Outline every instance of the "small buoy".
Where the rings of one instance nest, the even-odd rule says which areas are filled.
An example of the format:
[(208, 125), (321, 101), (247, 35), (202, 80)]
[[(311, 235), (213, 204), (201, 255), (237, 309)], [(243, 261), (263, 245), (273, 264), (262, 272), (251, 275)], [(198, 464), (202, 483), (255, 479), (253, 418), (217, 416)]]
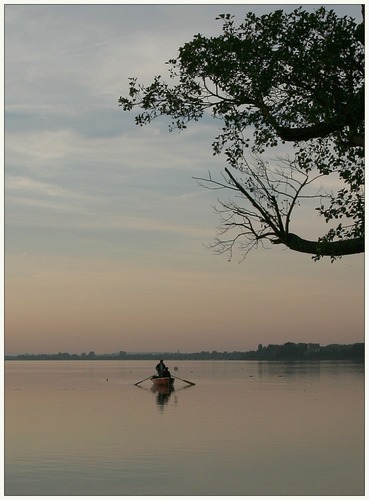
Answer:
[(108, 378), (105, 380), (108, 381)]
[(178, 371), (178, 367), (176, 365), (174, 368), (174, 371)]

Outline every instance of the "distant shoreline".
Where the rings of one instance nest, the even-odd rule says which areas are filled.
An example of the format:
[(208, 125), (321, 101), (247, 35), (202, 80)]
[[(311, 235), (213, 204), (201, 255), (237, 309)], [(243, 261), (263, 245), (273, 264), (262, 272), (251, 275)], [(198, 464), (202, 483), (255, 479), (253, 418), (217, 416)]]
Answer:
[(62, 360), (97, 360), (155, 360), (160, 359), (173, 360), (234, 360), (275, 361), (285, 360), (286, 361), (321, 361), (340, 360), (364, 362), (365, 352), (365, 343), (343, 344), (330, 344), (326, 346), (322, 346), (316, 343), (298, 343), (288, 342), (280, 345), (272, 344), (267, 346), (259, 345), (257, 350), (247, 351), (217, 352), (219, 351), (205, 351), (189, 353), (172, 352), (130, 353), (125, 351), (109, 354), (95, 354), (92, 350), (88, 353), (72, 354), (65, 352), (60, 352), (56, 354), (31, 354), (5, 355), (5, 361)]

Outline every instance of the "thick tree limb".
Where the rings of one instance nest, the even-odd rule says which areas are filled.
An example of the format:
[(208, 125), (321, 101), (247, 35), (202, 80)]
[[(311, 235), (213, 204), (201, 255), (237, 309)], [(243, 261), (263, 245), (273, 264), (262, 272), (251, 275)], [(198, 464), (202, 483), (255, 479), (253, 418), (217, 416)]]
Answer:
[[(281, 127), (276, 124), (276, 120), (272, 119), (270, 111), (266, 115), (266, 110), (264, 104), (261, 108), (268, 120), (275, 128), (276, 132), (283, 141), (304, 141), (320, 137), (325, 137), (342, 129), (347, 126), (354, 126), (360, 124), (364, 119), (364, 89), (362, 89), (352, 98), (352, 102), (344, 108), (341, 112), (328, 122), (318, 123), (314, 125), (306, 127)], [(353, 146), (364, 146), (363, 134), (353, 134), (352, 138)]]
[(280, 138), (285, 141), (305, 141), (311, 139), (320, 137), (324, 137), (330, 134), (338, 131), (342, 129), (342, 125), (328, 124), (324, 123), (309, 127), (297, 128), (280, 127), (276, 130)]
[(321, 256), (341, 256), (362, 253), (364, 252), (364, 238), (359, 238), (346, 240), (342, 240), (330, 242), (318, 241), (312, 241), (303, 239), (292, 233), (288, 233), (285, 238), (274, 241), (274, 243), (282, 243), (292, 250), (300, 252)]

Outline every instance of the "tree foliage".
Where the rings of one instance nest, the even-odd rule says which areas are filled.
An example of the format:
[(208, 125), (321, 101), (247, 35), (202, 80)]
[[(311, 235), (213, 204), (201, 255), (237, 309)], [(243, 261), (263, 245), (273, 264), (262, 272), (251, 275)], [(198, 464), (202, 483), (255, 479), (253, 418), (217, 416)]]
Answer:
[[(136, 78), (129, 78), (129, 97), (120, 97), (119, 103), (125, 110), (142, 109), (136, 117), (136, 123), (143, 126), (162, 114), (171, 117), (170, 129), (185, 129), (190, 121), (197, 121), (207, 113), (222, 121), (222, 128), (213, 143), (213, 154), (224, 154), (229, 167), (222, 182), (214, 182), (210, 174), (208, 180), (213, 186), (238, 191), (237, 203), (222, 204), (233, 221), (230, 226), (224, 225), (222, 231), (239, 228), (239, 233), (222, 248), (230, 250), (236, 240), (244, 238), (246, 251), (262, 241), (281, 243), (294, 250), (310, 253), (317, 258), (324, 255), (333, 257), (364, 252), (364, 25), (347, 16), (341, 18), (322, 7), (309, 13), (300, 8), (288, 14), (280, 10), (259, 17), (249, 11), (241, 25), (236, 26), (232, 15), (222, 14), (217, 18), (222, 24), (222, 35), (207, 38), (199, 34), (179, 49), (178, 57), (169, 61), (169, 83), (157, 76), (149, 86), (141, 85)], [(323, 176), (337, 176), (341, 182), (340, 188), (320, 198), (316, 209), (328, 223), (337, 222), (317, 241), (308, 241), (290, 232), (291, 212), (314, 180)], [(294, 154), (293, 160), (285, 160), (284, 168), (274, 169), (260, 158), (268, 150), (286, 142), (292, 143)], [(248, 152), (257, 159), (252, 164), (246, 157)]]

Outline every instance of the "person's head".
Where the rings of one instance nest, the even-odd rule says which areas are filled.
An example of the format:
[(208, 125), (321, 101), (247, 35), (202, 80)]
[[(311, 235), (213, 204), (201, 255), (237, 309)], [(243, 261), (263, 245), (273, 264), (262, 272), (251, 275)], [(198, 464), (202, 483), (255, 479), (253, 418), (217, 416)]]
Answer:
[(160, 363), (163, 363), (163, 360), (160, 360)]

